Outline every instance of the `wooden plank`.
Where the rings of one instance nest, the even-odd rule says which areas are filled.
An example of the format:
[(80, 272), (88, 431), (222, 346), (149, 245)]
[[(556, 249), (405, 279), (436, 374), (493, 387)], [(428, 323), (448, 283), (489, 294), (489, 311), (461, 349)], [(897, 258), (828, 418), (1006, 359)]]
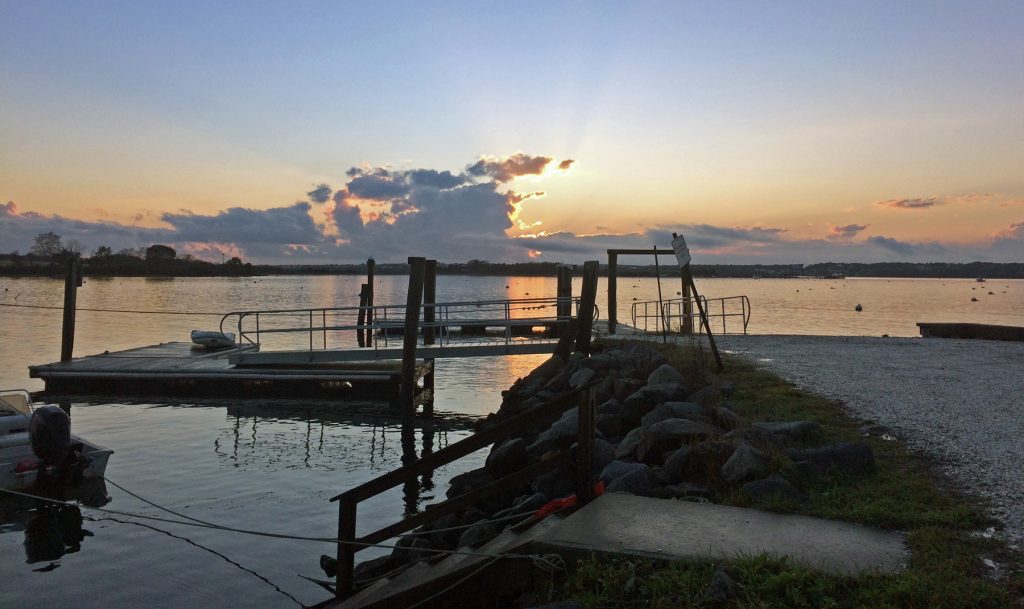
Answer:
[(608, 327), (609, 334), (615, 334), (617, 322), (617, 260), (618, 254), (610, 250), (608, 251), (608, 285), (607, 289)]
[[(232, 356), (229, 361), (238, 366), (315, 363), (371, 362), (402, 359), (403, 348), (389, 348), (357, 350), (336, 350), (305, 352), (262, 352)], [(417, 353), (418, 357), (435, 359), (450, 358), (479, 357), (551, 353), (557, 342), (548, 338), (539, 340), (486, 343), (464, 345), (454, 344), (434, 345), (418, 348)]]
[(75, 256), (71, 256), (67, 262), (67, 267), (65, 279), (63, 312), (62, 329), (61, 361), (70, 361), (73, 356), (77, 303), (77, 289), (81, 284), (81, 269), (79, 259)]

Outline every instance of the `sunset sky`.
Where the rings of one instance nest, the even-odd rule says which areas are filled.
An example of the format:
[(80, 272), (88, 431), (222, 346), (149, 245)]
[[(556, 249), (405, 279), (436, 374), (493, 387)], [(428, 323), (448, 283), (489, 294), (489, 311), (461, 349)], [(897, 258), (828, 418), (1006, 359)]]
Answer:
[(56, 2), (0, 0), (0, 252), (28, 251), (36, 234), (51, 230), (92, 250), (101, 244), (117, 249), (161, 243), (219, 262), (222, 253), (272, 263), (399, 261), (412, 254), (459, 262), (467, 259), (576, 261), (601, 257), (605, 248), (666, 246), (672, 230), (688, 236), (696, 263), (807, 263), (829, 261), (1024, 261), (1024, 2), (707, 2), (629, 3)]

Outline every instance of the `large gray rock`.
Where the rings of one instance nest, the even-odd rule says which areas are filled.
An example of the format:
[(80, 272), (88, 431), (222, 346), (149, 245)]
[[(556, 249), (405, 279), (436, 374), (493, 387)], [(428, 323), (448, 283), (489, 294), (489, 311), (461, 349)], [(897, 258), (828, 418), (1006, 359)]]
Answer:
[(615, 447), (606, 440), (599, 438), (595, 438), (592, 455), (592, 470), (595, 474), (601, 471), (610, 463), (615, 460)]
[(731, 410), (723, 406), (718, 406), (713, 409), (715, 424), (725, 430), (733, 430), (739, 427), (741, 423), (739, 417)]
[(625, 493), (642, 496), (652, 496), (654, 488), (652, 481), (653, 475), (648, 466), (639, 463), (640, 467), (615, 478), (606, 485), (606, 492), (611, 493)]
[(620, 400), (624, 400), (630, 395), (631, 395), (644, 386), (644, 382), (635, 379), (621, 378), (617, 378), (613, 380), (612, 391), (614, 396)]
[(543, 493), (547, 498), (555, 499), (568, 496), (575, 492), (575, 481), (573, 471), (569, 466), (563, 466), (541, 475), (534, 479), (531, 483), (531, 490), (535, 493)]
[(643, 428), (637, 427), (629, 432), (623, 439), (615, 449), (615, 459), (631, 459), (636, 457), (636, 453), (643, 434)]
[(873, 468), (874, 464), (873, 451), (866, 443), (842, 443), (823, 447), (807, 449), (792, 449), (786, 452), (790, 459), (799, 464), (805, 462), (822, 471), (834, 468), (846, 473), (855, 474), (863, 473)]
[(627, 423), (638, 424), (643, 416), (649, 412), (656, 406), (663, 403), (673, 401), (682, 401), (686, 399), (687, 389), (682, 383), (669, 383), (648, 385), (638, 390), (626, 398), (620, 410), (620, 415)]
[(465, 530), (459, 538), (458, 543), (458, 547), (476, 547), (488, 541), (498, 535), (499, 531), (497, 525), (487, 520), (482, 520)]
[(549, 380), (560, 372), (567, 362), (557, 355), (552, 355), (549, 359), (533, 370), (527, 376), (516, 381), (508, 391), (508, 395), (520, 394), (525, 395), (532, 395), (541, 389)]
[(618, 414), (597, 414), (595, 422), (596, 428), (607, 437), (611, 438), (620, 436), (622, 433), (623, 423)]
[(454, 477), (450, 480), (449, 487), (446, 493), (447, 498), (452, 498), (466, 493), (486, 485), (494, 481), (493, 475), (492, 477), (485, 467), (469, 471)]
[(721, 468), (721, 477), (728, 482), (736, 482), (747, 479), (762, 478), (770, 472), (771, 460), (766, 454), (742, 441), (735, 449), (730, 457)]
[(576, 388), (584, 385), (593, 379), (596, 374), (595, 370), (588, 368), (581, 368), (572, 374), (569, 378), (568, 383), (571, 388)]
[(667, 455), (661, 470), (661, 478), (668, 484), (674, 484), (684, 481), (686, 469), (691, 451), (689, 446), (685, 445)]
[[(394, 568), (394, 559), (390, 556), (382, 556), (377, 558), (361, 562), (354, 567), (354, 579), (357, 583), (372, 579), (384, 574)], [(328, 576), (334, 576), (335, 573), (329, 573)]]
[(773, 474), (767, 478), (747, 483), (742, 486), (741, 490), (756, 501), (774, 498), (792, 501), (799, 503), (807, 502), (809, 498), (798, 490), (784, 478), (777, 474)]
[(527, 447), (527, 453), (533, 457), (537, 457), (553, 449), (561, 448), (570, 445), (578, 435), (578, 408), (572, 408), (564, 413), (562, 417), (554, 423), (546, 430), (540, 434), (534, 442)]
[(493, 519), (498, 520), (510, 516), (528, 514), (534, 512), (543, 506), (548, 502), (548, 497), (542, 493), (534, 493), (534, 494), (521, 497), (517, 499), (513, 506), (499, 511), (494, 514)]
[(703, 421), (704, 417), (704, 409), (700, 405), (689, 402), (665, 402), (657, 406), (641, 418), (641, 426), (645, 428), (661, 421), (673, 418), (683, 418), (695, 421)]
[(715, 431), (707, 424), (680, 418), (674, 418), (658, 422), (644, 430), (637, 451), (638, 460), (648, 463), (660, 463), (663, 453), (680, 448), (684, 444), (710, 439), (715, 435)]
[(529, 457), (527, 451), (527, 443), (521, 438), (513, 438), (495, 446), (486, 459), (485, 466), (488, 472), (496, 479), (519, 470), (527, 464)]
[(609, 463), (599, 474), (599, 478), (607, 484), (620, 477), (638, 471), (649, 471), (650, 468), (647, 465), (639, 463), (629, 463), (616, 460)]
[(708, 587), (705, 593), (706, 598), (711, 605), (723, 605), (728, 603), (738, 595), (738, 586), (723, 566), (719, 565), (715, 569)]
[(802, 440), (810, 438), (820, 433), (821, 427), (818, 423), (807, 421), (782, 421), (780, 422), (759, 422), (752, 425), (754, 429), (764, 433), (771, 437), (779, 439), (785, 439)]
[(709, 407), (717, 405), (723, 398), (721, 392), (717, 387), (711, 386), (706, 386), (692, 392), (688, 399), (693, 402)]
[(663, 364), (650, 373), (647, 379), (647, 385), (670, 384), (686, 384), (686, 379), (679, 371), (669, 364)]
[(599, 415), (613, 414), (618, 415), (621, 407), (621, 403), (617, 398), (612, 398), (602, 403), (597, 407), (596, 412)]

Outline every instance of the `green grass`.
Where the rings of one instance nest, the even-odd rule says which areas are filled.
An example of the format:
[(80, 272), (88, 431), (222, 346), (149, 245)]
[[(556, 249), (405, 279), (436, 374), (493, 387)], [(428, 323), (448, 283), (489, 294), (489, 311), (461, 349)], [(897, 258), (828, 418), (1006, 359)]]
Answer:
[[(867, 442), (874, 451), (876, 466), (872, 472), (858, 476), (831, 474), (809, 481), (784, 468), (783, 473), (811, 498), (807, 503), (772, 501), (754, 503), (741, 492), (725, 492), (722, 503), (847, 521), (905, 532), (910, 554), (906, 568), (897, 574), (866, 574), (854, 578), (829, 575), (763, 556), (738, 559), (727, 565), (739, 587), (739, 595), (724, 606), (742, 608), (862, 608), (1024, 608), (1024, 583), (1020, 554), (1011, 552), (1002, 543), (976, 534), (991, 524), (982, 501), (956, 491), (926, 458), (905, 448), (900, 442), (882, 439), (877, 430), (865, 435), (861, 430), (866, 424), (849, 416), (838, 403), (799, 390), (791, 384), (740, 359), (727, 358), (725, 372), (715, 375), (707, 354), (653, 344), (686, 376), (717, 382), (734, 382), (737, 392), (729, 399), (745, 425), (758, 421), (811, 420), (823, 426), (820, 435), (802, 443), (807, 447), (845, 441)], [(531, 593), (536, 603), (577, 598), (587, 607), (711, 607), (705, 593), (715, 566), (705, 562), (661, 563), (621, 556), (592, 558), (578, 562), (565, 578), (538, 583)], [(1004, 567), (1003, 577), (996, 581), (982, 559), (994, 559)], [(785, 456), (774, 455), (782, 468), (787, 467)]]

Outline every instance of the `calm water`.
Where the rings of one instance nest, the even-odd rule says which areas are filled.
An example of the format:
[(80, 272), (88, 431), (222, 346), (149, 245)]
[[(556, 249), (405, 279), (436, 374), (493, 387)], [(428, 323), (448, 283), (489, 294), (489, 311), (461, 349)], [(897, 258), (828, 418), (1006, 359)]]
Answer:
[[(439, 363), (436, 408), (450, 415), (432, 429), (405, 430), (376, 404), (315, 404), (278, 401), (159, 403), (73, 403), (72, 420), (77, 432), (114, 450), (107, 477), (145, 497), (198, 518), (243, 527), (309, 536), (333, 536), (336, 528), (336, 507), (327, 498), (342, 490), (400, 465), (403, 457), (437, 449), (466, 435), (456, 416), (480, 416), (497, 408), (502, 390), (537, 364), (544, 356), (443, 361)], [(25, 518), (0, 526), (0, 607), (266, 606), (285, 607), (322, 600), (327, 593), (299, 576), (320, 577), (318, 554), (333, 550), (324, 544), (256, 538), (154, 522), (142, 526), (127, 519), (86, 512), (88, 536), (79, 552), (63, 556), (52, 570), (36, 572), (49, 562), (27, 564), (23, 548)], [(1021, 325), (1024, 320), (1024, 281), (922, 280), (758, 280), (718, 279), (697, 282), (706, 297), (747, 294), (752, 306), (750, 333), (773, 333), (914, 336), (917, 321), (967, 321)], [(358, 293), (360, 277), (274, 277), (253, 279), (89, 279), (79, 292), (79, 307), (213, 312), (252, 308), (294, 308), (351, 304)], [(217, 327), (217, 315), (164, 316), (79, 312), (76, 355), (186, 339), (190, 329)], [(27, 378), (26, 366), (59, 358), (60, 311), (1, 307), (0, 314), (0, 387), (42, 388), (38, 381)], [(483, 452), (410, 488), (399, 488), (361, 505), (359, 527), (363, 531), (382, 526), (442, 494), (451, 475), (482, 463)], [(439, 277), (438, 301), (553, 295), (553, 278)], [(0, 302), (60, 306), (62, 282), (38, 279), (0, 279)], [(629, 323), (631, 303), (657, 297), (656, 280), (624, 278), (619, 287), (619, 320)], [(380, 277), (376, 290), (378, 303), (403, 301), (406, 277)], [(153, 514), (160, 512), (111, 487), (112, 509)], [(663, 282), (665, 297), (675, 296), (679, 281)], [(603, 318), (607, 310), (601, 281), (598, 302)], [(861, 302), (864, 312), (852, 311)]]

